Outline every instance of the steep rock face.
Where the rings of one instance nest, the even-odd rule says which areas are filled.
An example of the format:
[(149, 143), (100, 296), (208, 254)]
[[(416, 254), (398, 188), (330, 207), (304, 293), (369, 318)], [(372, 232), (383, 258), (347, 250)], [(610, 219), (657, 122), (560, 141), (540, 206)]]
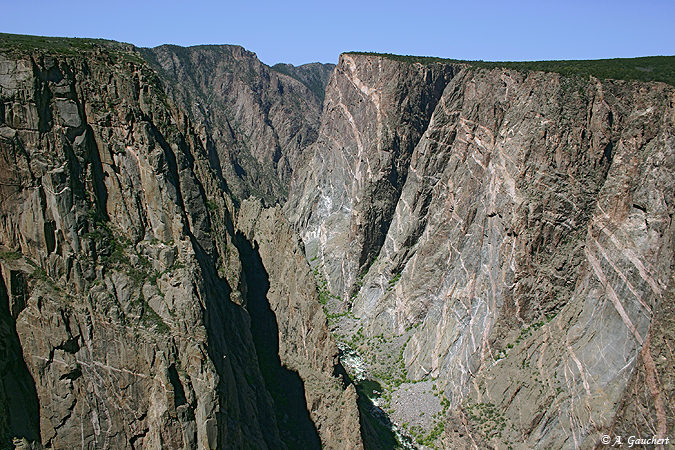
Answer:
[(323, 93), (327, 76), (333, 65), (305, 68), (294, 68), (293, 76), (271, 69), (260, 62), (253, 53), (238, 46), (200, 46), (186, 48), (166, 45), (150, 49), (141, 49), (142, 53), (169, 83), (168, 93), (180, 104), (184, 104), (202, 133), (202, 138), (211, 158), (216, 160), (233, 193), (240, 199), (246, 199), (250, 193), (263, 198), (270, 204), (285, 198), (291, 174), (304, 148), (316, 140)]
[(33, 380), (26, 366), (18, 337), (16, 331), (15, 319), (25, 306), (26, 296), (26, 281), (21, 270), (12, 270), (6, 264), (3, 271), (0, 267), (0, 443), (6, 442), (10, 429), (13, 436), (20, 436), (31, 441), (39, 441), (39, 408), (37, 396)]
[[(160, 86), (156, 75), (128, 45), (98, 44), (81, 49), (32, 50), (5, 49), (0, 56), (0, 269), (5, 280), (0, 295), (0, 347), (9, 357), (0, 364), (1, 439), (17, 436), (39, 441), (47, 447), (179, 448), (278, 447), (292, 446), (256, 354), (256, 337), (246, 305), (247, 281), (238, 248), (245, 239), (234, 235), (233, 206), (226, 180), (188, 115), (170, 103)], [(309, 347), (323, 350), (307, 358), (313, 370), (309, 381), (320, 378), (344, 404), (301, 404), (322, 426), (314, 444), (342, 426), (337, 411), (357, 411), (353, 398), (333, 376), (334, 355), (322, 339), (327, 335), (325, 323), (309, 317), (316, 334), (305, 338)], [(7, 408), (23, 398), (28, 405), (39, 406), (39, 424), (31, 406), (24, 410), (26, 418)], [(283, 300), (292, 309), (296, 298), (311, 296), (311, 292), (286, 290)], [(305, 355), (289, 351), (300, 366)], [(349, 438), (355, 446), (361, 441), (358, 435)], [(20, 352), (25, 362), (23, 369), (16, 356)], [(317, 398), (310, 385), (307, 398)]]
[[(172, 267), (175, 259), (195, 265), (193, 248), (185, 232), (202, 239), (209, 225), (205, 207), (191, 209), (191, 219), (182, 207), (194, 193), (195, 175), (185, 160), (179, 161), (155, 124), (171, 120), (152, 94), (147, 72), (119, 54), (102, 50), (87, 60), (63, 59), (43, 54), (1, 60), (4, 71), (2, 95), (4, 105), (2, 153), (3, 166), (2, 243), (23, 265), (25, 278), (31, 278), (25, 309), (17, 316), (16, 327), (26, 362), (35, 380), (40, 406), (41, 441), (48, 446), (65, 447), (81, 445), (197, 445), (198, 441), (208, 446), (216, 442), (204, 419), (212, 415), (217, 404), (213, 395), (217, 374), (206, 357), (201, 308), (194, 308), (192, 286), (195, 281), (185, 270)], [(160, 331), (174, 326), (202, 339), (171, 341)], [(169, 379), (172, 367), (185, 375), (175, 380), (184, 392), (179, 396)], [(183, 372), (189, 354), (203, 361), (201, 368), (193, 364), (191, 373)], [(144, 279), (142, 272), (154, 270), (159, 275), (153, 284)], [(177, 313), (185, 320), (176, 324), (172, 316)], [(182, 361), (176, 355), (178, 347), (186, 358)], [(120, 390), (129, 392), (120, 402)]]
[(406, 179), (411, 155), (415, 145), (424, 131), (445, 85), (452, 76), (454, 68), (444, 65), (414, 66), (375, 57), (344, 54), (328, 85), (319, 137), (292, 181), (290, 198), (285, 207), (285, 211), (300, 233), (305, 244), (308, 258), (317, 260), (332, 292), (339, 295), (347, 295), (358, 276), (376, 257), (392, 218), (395, 206)]
[[(372, 56), (343, 55), (327, 90), (319, 139), (313, 147), (312, 166), (296, 176), (286, 208), (332, 295), (351, 307), (351, 316), (338, 319), (335, 331), (367, 355), (371, 375), (388, 386), (391, 416), (401, 423), (442, 396), (446, 420), (412, 418), (427, 437), (441, 435), (446, 446), (501, 445), (517, 442), (548, 447), (593, 446), (610, 427), (640, 433), (624, 414), (639, 415), (631, 404), (635, 399), (650, 412), (639, 421), (664, 436), (673, 425), (668, 399), (672, 397), (672, 385), (667, 383), (669, 350), (663, 342), (672, 341), (672, 326), (654, 312), (668, 309), (673, 259), (673, 88), (664, 84), (586, 80), (536, 72), (524, 74), (508, 70), (479, 70), (453, 65), (445, 69), (455, 76), (439, 79), (443, 93), (428, 104), (433, 113), (418, 134), (411, 134), (410, 153), (402, 168), (381, 157), (382, 149), (373, 137), (381, 127), (387, 90), (406, 77), (405, 85), (425, 84), (434, 69), (418, 64), (397, 63)], [(368, 197), (369, 188), (381, 173), (405, 173), (399, 193)], [(382, 225), (382, 245), (378, 248), (371, 229), (373, 223)], [(386, 72), (394, 64), (400, 79)], [(390, 84), (376, 85), (379, 78), (393, 79)], [(648, 387), (636, 388), (644, 378)]]
[[(664, 85), (645, 86), (619, 82), (580, 82), (551, 75), (532, 74), (523, 79), (515, 73), (481, 72), (451, 82), (441, 103), (449, 106), (432, 119), (435, 124), (418, 148), (420, 157), (415, 173), (424, 173), (433, 158), (448, 158), (434, 187), (416, 177), (395, 216), (410, 219), (405, 207), (428, 188), (432, 195), (425, 228), (388, 302), (379, 300), (377, 321), (404, 327), (414, 316), (425, 318), (403, 354), (414, 379), (427, 374), (448, 379), (445, 390), (452, 405), (463, 403), (466, 416), (483, 419), (477, 405), (494, 405), (504, 421), (490, 425), (503, 432), (493, 441), (506, 443), (524, 439), (530, 445), (558, 446), (593, 446), (617, 415), (616, 405), (624, 392), (648, 333), (654, 310), (669, 299), (665, 292), (672, 266), (672, 210), (673, 130), (672, 89)], [(404, 248), (410, 221), (394, 223), (382, 260), (396, 260), (396, 250)], [(364, 313), (377, 295), (372, 283), (383, 285), (391, 270), (365, 282)], [(426, 278), (427, 295), (419, 295), (419, 277), (435, 271), (439, 275)], [(434, 137), (454, 136), (454, 141), (435, 146)], [(487, 437), (493, 429), (477, 427)]]
[[(268, 69), (240, 47), (161, 48), (142, 51), (163, 78), (162, 82), (131, 45), (47, 40), (50, 49), (23, 50), (0, 44), (0, 438), (5, 445), (15, 436), (53, 447), (175, 448), (362, 448), (359, 421), (378, 447), (395, 442), (381, 408), (420, 443), (448, 447), (594, 447), (602, 434), (666, 436), (673, 427), (673, 198), (675, 93), (669, 85), (562, 77), (549, 73), (475, 69), (467, 65), (353, 54), (344, 54), (328, 82), (320, 130), (316, 132), (320, 96), (311, 87), (325, 81), (325, 67)], [(358, 385), (362, 416), (357, 412), (354, 387), (346, 382), (326, 320), (359, 377), (381, 382)], [(263, 205), (284, 200), (284, 184), (292, 175), (291, 196), (283, 209)]]
[[(306, 387), (307, 404), (312, 405), (311, 415), (326, 448), (361, 448), (358, 412), (348, 408), (342, 410), (341, 405), (353, 404), (356, 400), (356, 393), (352, 384), (345, 390), (340, 379), (333, 376), (339, 363), (336, 344), (325, 325), (326, 319), (317, 298), (315, 280), (296, 236), (279, 207), (264, 210), (259, 200), (247, 200), (242, 205), (237, 222), (241, 232), (252, 245), (252, 250), (258, 253), (269, 279), (267, 299), (279, 325), (278, 335), (285, 338), (279, 342), (279, 356), (283, 366), (298, 373)], [(300, 427), (291, 427), (294, 431)]]
[(291, 64), (280, 63), (272, 66), (272, 69), (290, 76), (301, 82), (306, 86), (323, 102), (325, 95), (325, 90), (335, 66), (334, 64), (324, 63), (311, 63), (295, 66)]

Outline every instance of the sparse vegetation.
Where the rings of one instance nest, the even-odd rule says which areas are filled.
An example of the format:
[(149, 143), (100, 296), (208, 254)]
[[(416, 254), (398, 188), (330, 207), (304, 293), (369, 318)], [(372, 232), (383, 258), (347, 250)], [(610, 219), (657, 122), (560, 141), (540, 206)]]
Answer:
[[(498, 351), (494, 356), (494, 360), (504, 359), (508, 354), (508, 350), (512, 349), (516, 345), (522, 342), (526, 339), (533, 335), (535, 331), (542, 327), (544, 325), (552, 321), (558, 313), (553, 313), (545, 316), (545, 318), (528, 326), (522, 328), (519, 335), (514, 342), (510, 342), (503, 348)], [(525, 364), (525, 361), (522, 362)]]
[(141, 292), (138, 299), (141, 309), (141, 321), (143, 325), (148, 328), (154, 328), (161, 333), (165, 333), (169, 331), (169, 327), (157, 313), (147, 302), (144, 297), (142, 291)]
[(91, 50), (97, 47), (121, 47), (125, 45), (115, 41), (102, 39), (78, 38), (56, 37), (38, 36), (14, 34), (0, 33), (0, 48), (14, 48), (23, 50), (41, 49), (62, 52), (75, 52), (83, 50)]
[(320, 268), (318, 266), (313, 269), (313, 273), (315, 277), (316, 282), (318, 291), (319, 302), (323, 305), (327, 305), (329, 299), (333, 298), (338, 299), (340, 298), (330, 293), (327, 281), (320, 272)]
[(401, 277), (401, 273), (396, 273), (388, 282), (388, 289), (386, 290), (392, 290), (393, 288), (400, 279)]
[(211, 200), (207, 199), (205, 203), (207, 208), (210, 212), (214, 212), (218, 210), (218, 204), (213, 200)]
[(561, 75), (587, 78), (591, 76), (601, 79), (634, 80), (647, 82), (652, 81), (660, 81), (675, 86), (675, 56), (655, 56), (632, 58), (624, 58), (589, 60), (560, 60), (515, 62), (467, 61), (434, 57), (399, 55), (362, 52), (348, 52), (348, 54), (381, 56), (389, 59), (406, 63), (429, 64), (466, 64), (473, 67), (485, 69), (502, 68), (524, 71), (539, 71), (560, 73)]
[(502, 413), (498, 411), (497, 407), (491, 403), (484, 403), (480, 403), (467, 405), (465, 408), (471, 421), (477, 426), (486, 437), (488, 439), (498, 438), (502, 437), (502, 432), (506, 425), (506, 420)]
[(135, 52), (133, 45), (105, 39), (54, 37), (11, 34), (6, 33), (0, 33), (0, 51), (5, 52), (33, 52), (37, 51), (68, 56), (76, 56), (86, 52), (91, 52), (99, 49), (103, 49), (107, 50), (109, 56), (113, 57), (115, 61), (127, 62), (138, 64), (144, 64), (144, 60)]
[(14, 251), (3, 251), (1, 252), (0, 253), (0, 259), (8, 261), (14, 261), (19, 259), (22, 257), (21, 253)]

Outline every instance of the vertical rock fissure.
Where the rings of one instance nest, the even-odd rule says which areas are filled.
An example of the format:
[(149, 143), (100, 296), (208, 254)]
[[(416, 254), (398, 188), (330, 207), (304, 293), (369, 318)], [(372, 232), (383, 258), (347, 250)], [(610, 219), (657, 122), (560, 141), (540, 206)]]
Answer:
[(248, 241), (241, 233), (237, 233), (235, 243), (240, 253), (247, 286), (247, 309), (251, 318), (251, 330), (260, 369), (265, 385), (273, 400), (276, 418), (282, 440), (290, 448), (322, 448), (316, 427), (310, 417), (306, 402), (304, 383), (296, 371), (289, 370), (281, 364), (279, 352), (279, 337), (276, 316), (266, 296), (270, 286), (269, 279), (256, 245)]

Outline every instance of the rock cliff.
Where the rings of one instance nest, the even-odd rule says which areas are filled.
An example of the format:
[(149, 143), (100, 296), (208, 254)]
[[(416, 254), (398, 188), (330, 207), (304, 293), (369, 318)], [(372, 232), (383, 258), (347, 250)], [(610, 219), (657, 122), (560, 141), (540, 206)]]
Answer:
[(668, 399), (672, 397), (672, 328), (666, 312), (672, 303), (674, 130), (673, 87), (665, 84), (601, 80), (504, 69), (480, 69), (467, 64), (429, 61), (413, 62), (381, 55), (343, 54), (327, 89), (319, 138), (307, 152), (311, 162), (297, 171), (285, 211), (304, 241), (308, 256), (325, 288), (328, 307), (338, 339), (362, 353), (370, 377), (384, 384), (383, 407), (421, 443), (452, 447), (525, 445), (551, 448), (595, 446), (603, 433), (666, 435), (674, 427)]
[(673, 254), (675, 89), (667, 83), (616, 80), (479, 63), (355, 53), (342, 54), (338, 65), (265, 66), (251, 53), (238, 46), (159, 47), (148, 50), (108, 41), (0, 35), (0, 446), (63, 448), (410, 448), (594, 448), (603, 434), (667, 437), (673, 431)]
[(175, 102), (183, 105), (199, 126), (204, 144), (211, 158), (218, 161), (217, 166), (238, 201), (252, 194), (271, 204), (285, 199), (291, 174), (303, 150), (316, 140), (324, 88), (333, 65), (314, 64), (298, 67), (284, 65), (282, 70), (274, 70), (261, 63), (254, 54), (238, 46), (199, 46), (186, 48), (166, 45), (150, 49), (142, 49), (141, 53), (158, 71), (169, 88), (168, 93)]
[[(169, 83), (163, 83), (135, 49), (128, 45), (97, 41), (51, 39), (26, 43), (5, 35), (0, 56), (0, 241), (1, 301), (0, 430), (4, 445), (15, 436), (53, 448), (218, 448), (235, 447), (276, 448), (361, 446), (355, 395), (336, 372), (338, 352), (327, 329), (312, 285), (302, 281), (309, 271), (296, 240), (284, 240), (258, 254), (248, 237), (267, 242), (274, 233), (268, 226), (261, 231), (246, 221), (246, 235), (238, 229), (233, 183), (224, 167), (235, 164), (211, 149), (215, 138), (208, 120), (183, 107)], [(304, 330), (302, 348), (277, 331), (291, 325), (293, 340)], [(242, 113), (264, 123), (254, 106)], [(286, 76), (288, 83), (309, 92), (302, 84)], [(292, 433), (295, 422), (302, 424), (303, 433)], [(260, 288), (266, 281), (274, 295)], [(292, 387), (282, 392), (286, 379)], [(297, 308), (308, 314), (293, 315)]]

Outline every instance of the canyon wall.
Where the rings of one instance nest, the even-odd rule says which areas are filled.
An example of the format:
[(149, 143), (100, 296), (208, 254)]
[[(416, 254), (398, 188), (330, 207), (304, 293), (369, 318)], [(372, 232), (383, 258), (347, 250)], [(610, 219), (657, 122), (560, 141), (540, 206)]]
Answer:
[[(619, 427), (626, 436), (652, 433), (664, 437), (673, 426), (668, 398), (672, 398), (672, 350), (668, 347), (673, 331), (666, 312), (672, 303), (674, 148), (673, 128), (675, 91), (667, 84), (573, 78), (551, 73), (475, 68), (466, 64), (405, 61), (383, 55), (343, 54), (327, 89), (319, 138), (307, 152), (311, 162), (297, 171), (285, 211), (305, 243), (308, 258), (325, 282), (336, 334), (363, 353), (373, 378), (385, 384), (387, 411), (424, 441), (444, 430), (441, 442), (450, 447), (523, 444), (550, 448), (594, 446), (602, 434)], [(435, 418), (410, 417), (410, 410), (435, 412)]]
[(675, 89), (666, 83), (608, 80), (424, 58), (345, 53), (337, 65), (265, 66), (251, 53), (238, 46), (159, 47), (147, 50), (109, 41), (1, 36), (0, 46), (0, 445), (64, 448), (387, 448), (399, 443), (407, 448), (594, 448), (603, 434), (666, 437), (673, 428), (673, 253)]
[[(115, 43), (55, 40), (56, 48), (23, 49), (8, 44), (0, 56), (0, 244), (2, 318), (0, 380), (0, 430), (4, 444), (13, 438), (24, 438), (51, 448), (125, 448), (324, 447), (361, 446), (355, 395), (336, 372), (337, 351), (321, 314), (310, 314), (318, 296), (313, 284), (299, 282), (272, 296), (259, 289), (262, 277), (273, 287), (309, 269), (303, 257), (285, 261), (282, 272), (264, 269), (289, 253), (301, 255), (297, 240), (266, 249), (257, 265), (252, 264), (249, 239), (236, 226), (236, 204), (225, 173), (233, 172), (231, 160), (220, 161), (230, 148), (213, 153), (209, 124), (186, 109), (133, 47)], [(276, 334), (277, 348), (269, 334), (299, 307), (309, 314), (293, 316), (296, 330), (312, 329), (302, 348)], [(283, 380), (269, 379), (270, 374), (285, 373), (295, 386), (277, 395)], [(251, 319), (271, 310), (265, 328), (256, 327)], [(240, 113), (256, 119), (253, 128), (267, 120), (256, 110)], [(246, 230), (258, 239), (270, 239), (266, 234), (248, 223)], [(299, 417), (304, 433), (293, 433), (287, 423)], [(303, 86), (287, 76), (287, 83)]]

